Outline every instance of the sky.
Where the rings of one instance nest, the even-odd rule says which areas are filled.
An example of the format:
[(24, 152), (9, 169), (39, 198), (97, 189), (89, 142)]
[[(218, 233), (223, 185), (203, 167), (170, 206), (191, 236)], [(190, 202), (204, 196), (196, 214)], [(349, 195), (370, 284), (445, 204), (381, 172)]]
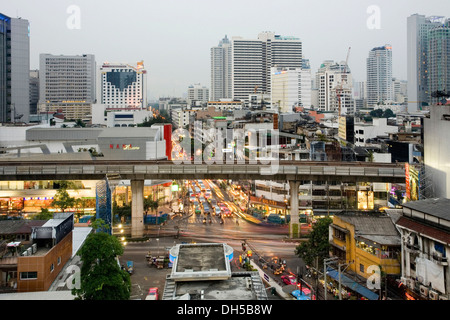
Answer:
[(349, 47), (351, 47), (348, 63), (355, 81), (366, 81), (366, 60), (372, 48), (390, 44), (393, 51), (393, 76), (402, 80), (407, 80), (406, 61), (406, 17), (416, 13), (428, 16), (441, 16), (450, 17), (450, 0), (302, 0), (143, 0), (0, 0), (0, 13), (15, 18), (20, 17), (30, 22), (30, 69), (39, 69), (39, 54), (44, 53), (70, 55), (95, 54), (98, 67), (105, 61), (127, 63), (133, 65), (143, 60), (147, 74), (147, 86), (149, 99), (157, 99), (161, 97), (180, 97), (187, 92), (187, 86), (198, 83), (210, 88), (210, 49), (218, 44), (225, 35), (256, 39), (260, 32), (270, 31), (280, 35), (299, 37), (302, 41), (304, 59), (310, 59), (313, 76), (324, 60), (345, 61)]

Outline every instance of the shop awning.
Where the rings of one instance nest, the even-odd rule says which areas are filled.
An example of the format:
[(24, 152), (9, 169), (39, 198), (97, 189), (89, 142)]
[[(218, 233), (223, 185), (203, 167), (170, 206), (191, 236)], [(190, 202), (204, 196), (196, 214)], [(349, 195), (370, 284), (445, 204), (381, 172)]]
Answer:
[[(378, 300), (379, 296), (379, 295), (373, 292), (367, 288), (359, 284), (353, 280), (341, 273), (341, 285), (346, 287), (351, 290), (356, 292), (369, 299), (370, 300)], [(334, 269), (329, 267), (328, 269), (327, 267), (327, 275), (337, 281), (339, 281), (339, 275), (338, 271)]]

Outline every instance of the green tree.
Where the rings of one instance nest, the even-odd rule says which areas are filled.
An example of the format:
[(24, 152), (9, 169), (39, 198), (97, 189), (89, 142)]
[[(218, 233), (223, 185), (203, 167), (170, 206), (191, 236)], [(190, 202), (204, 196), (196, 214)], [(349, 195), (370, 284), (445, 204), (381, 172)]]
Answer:
[(64, 212), (67, 208), (72, 208), (75, 206), (75, 202), (76, 202), (74, 197), (71, 197), (65, 188), (59, 188), (57, 192), (52, 203), (53, 206), (59, 208)]
[(146, 198), (144, 198), (144, 211), (148, 211), (149, 209), (152, 211), (156, 212), (158, 208), (166, 197), (164, 196), (157, 198), (159, 199), (153, 200), (150, 196)]
[(49, 212), (49, 210), (45, 208), (41, 208), (41, 212), (37, 214), (32, 217), (33, 220), (48, 220), (53, 218), (53, 213)]
[(87, 125), (80, 119), (76, 119), (75, 124), (76, 127), (84, 127)]
[(131, 205), (128, 205), (120, 206), (116, 203), (118, 202), (114, 202), (113, 205), (113, 209), (114, 215), (117, 214), (119, 218), (119, 221), (122, 222), (122, 220), (126, 220), (126, 217), (131, 217)]
[[(79, 252), (82, 263), (79, 288), (72, 289), (72, 293), (82, 300), (126, 300), (130, 299), (131, 285), (130, 275), (118, 265), (117, 257), (123, 254), (123, 246), (119, 240), (114, 236), (104, 232), (96, 232), (88, 235), (84, 244)], [(105, 225), (101, 219), (97, 219), (93, 224), (93, 229), (98, 229)]]
[(381, 109), (374, 109), (376, 110), (372, 110), (370, 113), (370, 117), (371, 116), (375, 118), (381, 118), (383, 115), (383, 110)]
[(396, 116), (392, 110), (390, 109), (386, 109), (383, 113), (383, 118), (391, 118)]
[(307, 265), (313, 265), (316, 257), (318, 257), (319, 266), (325, 258), (328, 258), (329, 252), (329, 226), (332, 222), (332, 220), (329, 216), (318, 220), (314, 225), (311, 232), (308, 236), (308, 240), (302, 243), (296, 247), (295, 252)]

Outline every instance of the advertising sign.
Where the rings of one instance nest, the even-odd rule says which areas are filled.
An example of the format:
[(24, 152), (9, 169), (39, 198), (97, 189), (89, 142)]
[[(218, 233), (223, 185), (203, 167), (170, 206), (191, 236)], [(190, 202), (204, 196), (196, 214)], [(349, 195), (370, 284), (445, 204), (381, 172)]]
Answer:
[(406, 195), (407, 199), (411, 199), (411, 195), (410, 180), (410, 176), (409, 171), (410, 173), (409, 167), (409, 163), (405, 163), (405, 168), (406, 190)]

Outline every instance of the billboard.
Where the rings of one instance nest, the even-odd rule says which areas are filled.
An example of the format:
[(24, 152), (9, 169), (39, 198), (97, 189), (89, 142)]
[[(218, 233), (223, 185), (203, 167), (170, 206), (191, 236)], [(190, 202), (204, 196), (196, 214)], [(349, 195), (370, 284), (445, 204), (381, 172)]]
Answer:
[(419, 171), (416, 167), (409, 164), (410, 163), (405, 163), (405, 176), (406, 194), (406, 198), (411, 201), (414, 201), (419, 200), (420, 196), (419, 195), (419, 184), (420, 184), (419, 180), (420, 174), (419, 176)]

